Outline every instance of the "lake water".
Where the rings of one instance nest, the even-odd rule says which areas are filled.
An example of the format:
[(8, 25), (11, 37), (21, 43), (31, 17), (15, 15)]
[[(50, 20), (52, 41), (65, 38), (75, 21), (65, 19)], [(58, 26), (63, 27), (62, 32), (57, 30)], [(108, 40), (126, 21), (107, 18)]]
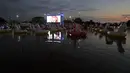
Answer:
[[(1, 35), (0, 38), (0, 61), (1, 71), (7, 72), (5, 71), (7, 71), (15, 73), (24, 72), (24, 73), (29, 72), (29, 73), (33, 72), (37, 73), (41, 71), (46, 72), (51, 72), (66, 73), (70, 72), (83, 73), (93, 73), (97, 72), (104, 73), (130, 73), (130, 44), (129, 46), (130, 38), (130, 32), (128, 32), (127, 41), (126, 39), (126, 44), (123, 45), (124, 50), (125, 50), (124, 54), (120, 53), (118, 50), (116, 43), (114, 43), (111, 45), (107, 45), (105, 42), (104, 38), (100, 39), (98, 37), (91, 33), (88, 33), (88, 38), (84, 40), (80, 40), (79, 42), (79, 46), (78, 44), (76, 49), (72, 40), (68, 39), (67, 38), (65, 34), (61, 35), (63, 34), (58, 33), (58, 35), (52, 35), (51, 36), (51, 33), (49, 37), (41, 36), (17, 36), (11, 37), (13, 36), (5, 36)], [(52, 36), (58, 40), (51, 40), (52, 39)], [(50, 39), (50, 40), (46, 40), (48, 39), (46, 38)]]

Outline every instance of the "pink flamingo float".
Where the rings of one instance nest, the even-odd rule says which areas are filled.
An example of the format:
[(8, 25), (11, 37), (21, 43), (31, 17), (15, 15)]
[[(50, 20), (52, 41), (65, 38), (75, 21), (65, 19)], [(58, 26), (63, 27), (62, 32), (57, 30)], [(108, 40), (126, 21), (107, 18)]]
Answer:
[(74, 24), (73, 29), (72, 30), (67, 32), (67, 37), (68, 37), (75, 40), (78, 39), (86, 39), (87, 35), (87, 33), (80, 28), (82, 28), (80, 24)]

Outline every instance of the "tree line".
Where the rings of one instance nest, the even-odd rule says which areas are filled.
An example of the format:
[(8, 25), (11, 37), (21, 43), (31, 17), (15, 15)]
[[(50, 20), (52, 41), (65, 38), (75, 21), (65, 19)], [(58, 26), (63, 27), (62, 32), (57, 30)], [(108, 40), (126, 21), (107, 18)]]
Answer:
[[(88, 21), (84, 21), (80, 18), (74, 18), (76, 19), (68, 20), (64, 20), (64, 23), (73, 23), (74, 22), (82, 25), (86, 27), (90, 25), (99, 24), (101, 23), (99, 22), (95, 22), (92, 20)], [(39, 24), (46, 24), (46, 21), (44, 17), (34, 17), (30, 20), (32, 21), (23, 21), (23, 23), (27, 23), (28, 22), (34, 24), (38, 23)], [(1, 17), (0, 18), (0, 25), (3, 24), (9, 23), (10, 24), (17, 23), (15, 24), (20, 24), (20, 22), (15, 20), (10, 20), (8, 21)], [(130, 20), (129, 20), (126, 22), (128, 27), (130, 27)], [(117, 25), (117, 23), (113, 23), (116, 25)], [(105, 23), (104, 22), (104, 24), (105, 24)]]

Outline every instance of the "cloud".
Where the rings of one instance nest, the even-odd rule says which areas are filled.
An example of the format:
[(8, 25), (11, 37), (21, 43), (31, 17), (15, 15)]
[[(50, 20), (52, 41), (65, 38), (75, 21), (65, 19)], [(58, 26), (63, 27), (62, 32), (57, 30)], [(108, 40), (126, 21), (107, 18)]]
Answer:
[(104, 17), (97, 17), (89, 16), (85, 16), (81, 18), (85, 21), (87, 21), (92, 20), (96, 22), (100, 22), (104, 23), (105, 22), (118, 22), (122, 21), (118, 18), (114, 18)]
[(5, 2), (9, 2), (14, 3), (22, 1), (23, 0), (4, 0)]
[(121, 16), (126, 17), (130, 17), (130, 14), (124, 14)]
[(88, 8), (84, 9), (86, 8), (82, 9), (72, 8), (73, 9), (69, 8), (67, 9), (62, 9), (62, 11), (68, 11), (66, 12), (77, 11), (95, 11), (100, 9), (91, 8)]
[(20, 14), (21, 16), (21, 18), (27, 18), (33, 16), (39, 15), (43, 15), (45, 13), (50, 13), (62, 11), (63, 12), (67, 12), (82, 11), (94, 11), (98, 10), (97, 8), (89, 6), (87, 5), (91, 5), (88, 3), (92, 1), (90, 0), (79, 0), (81, 1), (77, 0), (2, 0), (0, 3), (0, 16), (7, 18), (9, 17), (16, 18), (15, 16), (16, 14)]

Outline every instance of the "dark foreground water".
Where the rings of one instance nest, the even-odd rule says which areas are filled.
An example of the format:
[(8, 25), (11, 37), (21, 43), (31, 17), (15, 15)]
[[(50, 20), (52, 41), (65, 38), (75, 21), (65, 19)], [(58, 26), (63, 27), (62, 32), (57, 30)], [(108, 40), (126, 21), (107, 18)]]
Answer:
[(98, 37), (91, 33), (88, 33), (88, 39), (84, 40), (80, 40), (79, 45), (80, 45), (80, 49), (78, 45), (76, 49), (75, 47), (72, 40), (68, 39), (64, 36), (64, 40), (56, 42), (56, 41), (52, 43), (53, 42), (45, 42), (47, 41), (46, 37), (26, 36), (21, 37), (16, 37), (16, 35), (13, 39), (12, 36), (0, 36), (0, 68), (1, 73), (9, 72), (12, 73), (22, 73), (20, 72), (27, 73), (38, 73), (42, 71), (48, 73), (48, 72), (55, 73), (53, 72), (62, 73), (107, 73), (130, 73), (130, 47), (129, 42), (130, 44), (130, 40), (128, 37), (130, 37), (130, 36), (128, 33), (126, 44), (124, 46), (123, 44), (124, 51), (125, 50), (124, 54), (120, 53), (117, 47), (117, 45), (118, 44), (114, 43), (111, 45), (107, 45), (105, 42), (104, 38), (100, 39)]

